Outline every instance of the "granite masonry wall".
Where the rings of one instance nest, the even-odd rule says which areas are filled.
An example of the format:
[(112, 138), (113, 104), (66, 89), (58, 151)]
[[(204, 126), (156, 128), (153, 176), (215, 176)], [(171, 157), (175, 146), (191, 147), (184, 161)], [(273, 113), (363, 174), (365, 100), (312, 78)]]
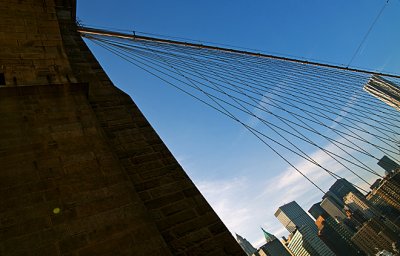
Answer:
[(69, 0), (0, 0), (0, 255), (243, 255), (243, 252), (224, 225), (197, 189), (129, 96), (113, 85), (76, 30), (75, 18), (76, 2)]

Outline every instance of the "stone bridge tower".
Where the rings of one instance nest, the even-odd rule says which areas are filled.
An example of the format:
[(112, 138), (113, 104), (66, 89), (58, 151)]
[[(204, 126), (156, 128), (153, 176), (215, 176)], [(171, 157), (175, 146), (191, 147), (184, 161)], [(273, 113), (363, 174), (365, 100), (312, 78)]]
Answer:
[(75, 21), (75, 0), (0, 0), (0, 255), (243, 255), (242, 251), (224, 225), (202, 196), (135, 105), (130, 97), (113, 85), (77, 32)]

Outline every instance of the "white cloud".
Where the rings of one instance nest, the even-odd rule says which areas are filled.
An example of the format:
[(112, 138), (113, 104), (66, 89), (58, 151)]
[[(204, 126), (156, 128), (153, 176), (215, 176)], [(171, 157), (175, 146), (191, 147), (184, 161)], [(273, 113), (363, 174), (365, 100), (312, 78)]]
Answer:
[(197, 184), (198, 188), (207, 199), (212, 206), (215, 211), (233, 233), (236, 230), (240, 229), (240, 226), (247, 222), (248, 219), (252, 217), (251, 209), (244, 207), (240, 207), (243, 206), (243, 194), (240, 193), (247, 189), (247, 179), (242, 177), (240, 178), (235, 178), (231, 180), (209, 181), (202, 181)]

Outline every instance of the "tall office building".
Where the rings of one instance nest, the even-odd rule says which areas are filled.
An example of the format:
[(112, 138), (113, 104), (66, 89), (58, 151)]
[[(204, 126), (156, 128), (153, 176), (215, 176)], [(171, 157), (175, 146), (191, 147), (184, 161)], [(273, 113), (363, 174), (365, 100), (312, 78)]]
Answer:
[(346, 205), (351, 209), (354, 211), (359, 211), (365, 218), (366, 219), (378, 218), (381, 222), (382, 224), (387, 226), (390, 229), (395, 232), (400, 232), (400, 228), (396, 222), (385, 216), (376, 208), (364, 197), (359, 197), (351, 192), (344, 197)]
[(396, 209), (396, 204), (397, 200), (393, 189), (391, 194), (389, 188), (385, 188), (391, 186), (384, 180), (378, 179), (371, 187), (372, 191), (367, 194), (366, 198), (369, 202), (387, 218), (389, 219), (399, 227), (400, 227), (400, 211)]
[(393, 171), (399, 168), (400, 168), (400, 165), (398, 164), (394, 161), (388, 157), (386, 155), (379, 160), (377, 164), (385, 170), (386, 174), (390, 174)]
[(399, 232), (400, 230), (398, 224), (390, 218), (387, 217), (381, 214), (383, 213), (380, 211), (369, 202), (365, 197), (361, 197), (351, 192), (349, 194), (344, 197), (346, 205), (352, 210), (354, 211), (358, 211), (363, 215), (365, 219), (378, 218), (382, 223), (395, 232)]
[(319, 216), (316, 221), (316, 224), (318, 228), (318, 237), (338, 256), (346, 256), (350, 255), (354, 256), (359, 255), (364, 255), (364, 253), (360, 250), (358, 248), (351, 240), (353, 233), (342, 223), (338, 223), (334, 220), (328, 215), (323, 216)]
[(367, 198), (375, 204), (382, 204), (380, 201), (384, 201), (386, 205), (388, 205), (394, 209), (400, 212), (400, 168), (398, 168), (387, 175), (381, 180), (380, 180), (378, 184), (374, 186), (371, 192)]
[(291, 234), (287, 246), (294, 255), (322, 255), (320, 256), (335, 255), (323, 242), (317, 235), (318, 230), (312, 218), (294, 201), (277, 208), (275, 215), (278, 219), (285, 227)]
[(363, 194), (349, 182), (346, 179), (342, 178), (337, 180), (336, 181), (329, 189), (329, 191), (335, 195), (342, 203), (343, 201), (343, 197), (347, 195), (349, 192), (353, 192), (353, 193), (358, 195), (363, 196)]
[(309, 209), (309, 213), (316, 219), (316, 224), (318, 228), (318, 235), (323, 242), (338, 256), (343, 255), (343, 256), (352, 255), (364, 255), (354, 244), (351, 240), (351, 238), (354, 233), (344, 222), (345, 220), (339, 222), (333, 218), (321, 207), (320, 203), (316, 203)]
[(372, 191), (367, 195), (366, 199), (378, 210), (382, 213), (382, 215), (389, 219), (393, 222), (398, 226), (400, 227), (400, 211), (399, 211), (392, 206), (385, 200), (386, 198), (381, 196), (377, 193), (373, 191)]
[(249, 256), (253, 255), (252, 254), (257, 252), (257, 249), (252, 246), (251, 243), (246, 240), (246, 239), (241, 236), (240, 235), (236, 234), (236, 239), (238, 243), (245, 253)]
[(399, 86), (388, 80), (378, 76), (373, 75), (369, 80), (364, 86), (363, 89), (375, 97), (389, 105), (400, 111), (400, 90)]
[(320, 205), (332, 218), (338, 221), (341, 221), (346, 218), (346, 215), (343, 209), (344, 205), (340, 205), (337, 200), (330, 196), (326, 196), (321, 202)]
[[(351, 219), (347, 216), (346, 211), (346, 206), (344, 202), (344, 198), (347, 194), (351, 192), (359, 197), (363, 197), (364, 195), (350, 183), (345, 179), (341, 178), (343, 179), (339, 179), (334, 183), (323, 197), (323, 199), (320, 205), (332, 218), (339, 222), (345, 222), (354, 229), (361, 223), (359, 219), (356, 220), (355, 218)], [(358, 216), (357, 214), (352, 216)]]
[(362, 213), (365, 218), (369, 219), (375, 216), (380, 216), (380, 213), (367, 201), (365, 197), (361, 197), (357, 195), (352, 192), (350, 192), (344, 197), (344, 201), (347, 206), (353, 211), (357, 210)]
[(311, 229), (315, 231), (315, 235), (317, 232), (317, 228), (314, 222), (310, 216), (294, 201), (279, 207), (277, 211), (275, 212), (275, 216), (284, 226), (289, 232), (293, 232), (297, 229), (304, 226), (308, 226)]
[(296, 230), (290, 234), (288, 238), (285, 242), (287, 247), (294, 256), (310, 256), (312, 255), (311, 252), (304, 247), (304, 242), (302, 234), (298, 231), (300, 230)]
[(318, 202), (311, 206), (311, 207), (308, 211), (313, 217), (315, 220), (320, 216), (326, 214), (327, 214), (325, 210), (322, 208), (320, 204), (322, 202)]
[(303, 226), (292, 233), (289, 237), (287, 243), (288, 248), (294, 256), (336, 256), (331, 249), (315, 234), (313, 229), (308, 226)]
[(367, 195), (366, 199), (369, 204), (375, 209), (379, 211), (385, 218), (385, 223), (394, 230), (400, 230), (400, 167), (390, 172), (387, 172), (387, 175), (382, 179), (378, 179), (371, 187), (371, 192)]
[(385, 250), (389, 251), (393, 253), (395, 252), (393, 248), (393, 244), (398, 244), (399, 236), (396, 234), (386, 226), (382, 224), (382, 222), (375, 218), (373, 218), (363, 224), (352, 238), (352, 241), (362, 250), (369, 255), (375, 255), (378, 251)]

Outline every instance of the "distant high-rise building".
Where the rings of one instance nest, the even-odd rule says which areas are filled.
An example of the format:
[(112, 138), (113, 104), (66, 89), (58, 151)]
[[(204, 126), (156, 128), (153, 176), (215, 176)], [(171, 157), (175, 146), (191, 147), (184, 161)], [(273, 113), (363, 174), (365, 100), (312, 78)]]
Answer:
[(383, 77), (375, 76), (375, 75), (370, 78), (370, 80), (364, 85), (363, 89), (375, 97), (389, 105), (400, 111), (400, 90), (399, 86), (398, 86), (392, 82), (382, 78)]
[(368, 220), (360, 210), (357, 209), (353, 210), (349, 209), (351, 208), (346, 208), (345, 210), (347, 218), (344, 220), (342, 221), (347, 225), (352, 228), (354, 232), (365, 222)]
[(400, 211), (399, 211), (385, 201), (383, 197), (376, 193), (371, 192), (367, 195), (366, 199), (378, 210), (382, 213), (382, 215), (389, 219), (398, 226), (400, 227)]
[(398, 168), (393, 171), (387, 175), (381, 180), (380, 179), (379, 184), (375, 185), (370, 193), (367, 198), (371, 202), (376, 205), (388, 205), (394, 209), (400, 212), (400, 168)]
[(385, 220), (385, 224), (389, 226), (393, 230), (400, 230), (400, 167), (390, 172), (387, 172), (387, 175), (382, 179), (378, 179), (371, 187), (371, 191), (366, 197), (367, 202), (371, 205), (377, 210), (381, 213)]
[(241, 236), (237, 234), (236, 235), (236, 239), (241, 248), (243, 249), (248, 256), (251, 256), (252, 254), (257, 252), (256, 248), (253, 247), (250, 242), (249, 242), (244, 238)]
[(258, 253), (261, 256), (291, 256), (291, 255), (284, 245), (273, 235), (262, 229), (263, 232), (266, 240), (265, 244), (259, 248)]
[(302, 234), (297, 230), (294, 231), (294, 232), (290, 234), (288, 238), (285, 242), (287, 247), (294, 256), (311, 256), (311, 253), (304, 247), (304, 243)]
[[(382, 193), (377, 193), (376, 189), (378, 189), (380, 184), (378, 184), (378, 186), (374, 187), (370, 193), (366, 196), (366, 199), (378, 210), (387, 218), (400, 228), (400, 211), (393, 207), (388, 200), (388, 196), (381, 196)], [(381, 179), (378, 179), (379, 183), (380, 183)]]
[[(345, 208), (347, 207), (344, 202), (344, 198), (347, 194), (351, 192), (355, 195), (361, 197), (365, 196), (361, 192), (345, 179), (342, 178), (337, 180), (330, 188), (328, 192), (323, 196), (323, 200), (320, 204), (323, 209), (336, 221), (345, 223), (348, 227), (354, 230), (365, 221), (365, 218), (360, 218), (360, 212), (349, 211)], [(346, 213), (351, 213), (351, 216)]]
[(398, 164), (394, 161), (388, 157), (386, 155), (379, 160), (377, 164), (381, 167), (386, 171), (386, 174), (390, 174), (393, 171), (399, 168), (400, 168), (400, 165)]
[(330, 196), (326, 196), (321, 202), (320, 205), (331, 217), (338, 221), (341, 221), (346, 218), (346, 217), (345, 213), (343, 209), (344, 205), (340, 205), (337, 200)]
[(292, 233), (287, 242), (287, 246), (288, 248), (294, 256), (336, 256), (325, 243), (315, 234), (313, 229), (308, 226), (303, 226)]
[(326, 214), (327, 214), (325, 210), (322, 208), (320, 204), (322, 202), (317, 202), (319, 203), (315, 203), (308, 211), (313, 217), (315, 220), (320, 216)]
[(346, 205), (352, 210), (354, 211), (358, 211), (363, 215), (365, 219), (378, 218), (385, 225), (395, 232), (399, 232), (400, 230), (399, 226), (393, 221), (382, 214), (382, 212), (380, 211), (371, 204), (365, 197), (361, 197), (350, 192), (349, 194), (344, 197)]
[(369, 255), (375, 255), (379, 251), (386, 250), (394, 253), (393, 246), (399, 240), (398, 236), (394, 233), (386, 226), (382, 224), (383, 223), (376, 218), (373, 218), (363, 224), (352, 238), (352, 241), (362, 250)]
[(349, 192), (353, 192), (355, 194), (363, 196), (363, 194), (349, 182), (346, 179), (342, 178), (340, 179), (338, 179), (329, 189), (329, 191), (335, 195), (342, 203), (343, 201), (343, 197), (347, 195)]
[(354, 256), (359, 255), (365, 255), (362, 251), (357, 248), (351, 240), (353, 233), (342, 223), (337, 223), (330, 215), (324, 214), (317, 218), (316, 223), (318, 230), (318, 237), (338, 256), (346, 256), (350, 255)]
[(367, 220), (375, 216), (380, 216), (380, 214), (373, 206), (369, 204), (365, 197), (360, 197), (360, 196), (353, 193), (354, 192), (349, 192), (344, 198), (345, 203), (350, 209), (354, 211), (359, 210)]
[(317, 233), (317, 228), (314, 222), (310, 216), (294, 201), (279, 207), (277, 211), (275, 212), (275, 216), (284, 226), (289, 232), (293, 232), (297, 229), (304, 226), (307, 226), (314, 230), (315, 234)]
[(324, 195), (322, 198), (323, 199), (324, 199), (328, 197), (341, 207), (345, 206), (344, 205), (343, 199), (338, 197), (336, 194), (331, 191), (328, 190)]
[(312, 218), (294, 201), (277, 208), (275, 215), (278, 219), (285, 227), (288, 231), (292, 233), (288, 242), (287, 246), (292, 253), (296, 256), (318, 255), (325, 256), (334, 254), (323, 242), (317, 235), (318, 230)]
[(308, 212), (316, 219), (316, 224), (318, 228), (318, 235), (323, 242), (338, 256), (343, 255), (345, 256), (350, 255), (365, 255), (351, 242), (351, 238), (354, 233), (352, 229), (345, 224), (346, 219), (339, 222), (333, 218), (321, 207), (320, 203), (315, 204), (310, 208)]

